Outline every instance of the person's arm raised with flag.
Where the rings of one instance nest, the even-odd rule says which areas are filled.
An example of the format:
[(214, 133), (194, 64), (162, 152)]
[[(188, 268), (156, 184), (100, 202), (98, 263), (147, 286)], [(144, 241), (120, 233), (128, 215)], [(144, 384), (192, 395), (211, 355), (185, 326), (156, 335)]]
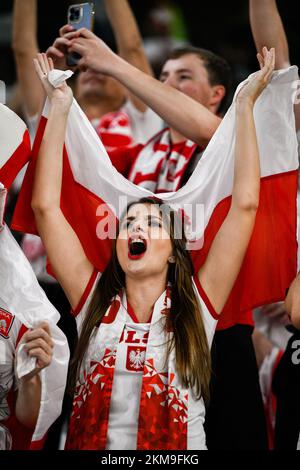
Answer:
[(46, 54), (38, 54), (38, 58), (34, 60), (36, 70), (50, 101), (50, 111), (37, 162), (32, 198), (32, 205), (39, 233), (43, 241), (55, 275), (65, 292), (73, 308), (77, 305), (90, 278), (93, 271), (92, 265), (87, 258), (76, 234), (65, 218), (60, 208), (60, 199), (62, 180), (62, 156), (65, 137), (67, 120), (73, 97), (72, 90), (64, 83), (58, 88), (53, 88), (46, 76), (53, 67), (52, 59), (47, 59)]
[[(198, 274), (216, 311), (221, 311), (231, 290), (240, 269), (253, 228), (259, 200), (260, 176), (259, 156), (253, 114), (253, 108), (256, 100), (266, 86), (274, 69), (275, 55), (274, 49), (268, 50), (264, 48), (263, 55), (259, 57), (261, 69), (244, 87), (238, 95), (236, 107), (236, 133), (235, 166), (231, 208), (212, 245), (207, 259)], [(43, 55), (39, 55), (39, 59), (35, 61), (36, 69), (50, 100), (50, 112), (38, 159), (32, 198), (32, 204), (39, 232), (43, 240), (54, 271), (73, 307), (77, 306), (93, 271), (93, 266), (87, 258), (77, 236), (65, 218), (60, 208), (60, 198), (62, 178), (62, 153), (65, 136), (67, 119), (73, 97), (70, 88), (65, 84), (55, 90), (48, 81), (47, 75), (54, 64)], [(202, 107), (188, 97), (146, 75), (149, 96), (152, 92), (158, 107), (161, 102), (169, 101), (169, 105), (163, 105), (163, 109), (176, 108), (184, 115), (182, 121), (178, 119), (177, 128), (183, 133), (188, 123), (195, 130), (202, 117)], [(130, 66), (127, 78), (135, 69)], [(140, 76), (137, 80), (144, 78), (145, 73)]]
[(267, 85), (275, 65), (275, 52), (274, 48), (269, 51), (264, 47), (261, 54), (257, 55), (261, 68), (240, 91), (236, 100), (236, 131), (234, 176), (231, 205), (229, 211), (210, 248), (208, 256), (198, 275), (202, 285), (207, 295), (212, 301), (216, 311), (221, 312), (228, 298), (240, 270), (252, 233), (259, 203), (260, 183), (260, 160), (253, 113), (254, 104), (261, 93)]

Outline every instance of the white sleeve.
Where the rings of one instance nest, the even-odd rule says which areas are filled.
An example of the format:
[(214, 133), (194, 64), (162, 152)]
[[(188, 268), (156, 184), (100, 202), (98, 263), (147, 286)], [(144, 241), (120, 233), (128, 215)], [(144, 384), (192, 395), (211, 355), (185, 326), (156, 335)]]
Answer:
[(125, 112), (129, 117), (132, 130), (133, 138), (135, 143), (145, 143), (156, 134), (163, 128), (163, 121), (151, 108), (147, 108), (144, 112), (138, 110), (129, 99), (128, 99), (121, 109), (121, 111)]

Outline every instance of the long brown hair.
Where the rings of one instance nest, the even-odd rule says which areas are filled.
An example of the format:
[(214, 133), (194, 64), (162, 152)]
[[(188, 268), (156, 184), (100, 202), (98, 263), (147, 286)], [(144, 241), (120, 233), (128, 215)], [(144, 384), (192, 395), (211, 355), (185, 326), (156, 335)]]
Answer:
[[(211, 370), (210, 352), (200, 308), (194, 290), (192, 282), (193, 268), (189, 253), (186, 249), (186, 241), (182, 222), (178, 214), (156, 198), (143, 198), (127, 206), (126, 214), (134, 204), (159, 204), (160, 211), (164, 221), (168, 221), (168, 227), (170, 227), (170, 235), (175, 263), (170, 263), (167, 277), (171, 284), (171, 308), (167, 316), (165, 328), (174, 332), (172, 340), (167, 345), (167, 356), (175, 346), (176, 368), (183, 387), (192, 387), (196, 396), (199, 400), (201, 396), (207, 401), (209, 397), (209, 386)], [(117, 257), (115, 240), (113, 244), (111, 259), (99, 280), (89, 305), (82, 327), (73, 359), (71, 363), (69, 379), (69, 389), (74, 391), (75, 385), (79, 376), (81, 365), (91, 337), (95, 327), (99, 326), (103, 317), (110, 305), (112, 300), (125, 286), (125, 274), (120, 265)]]

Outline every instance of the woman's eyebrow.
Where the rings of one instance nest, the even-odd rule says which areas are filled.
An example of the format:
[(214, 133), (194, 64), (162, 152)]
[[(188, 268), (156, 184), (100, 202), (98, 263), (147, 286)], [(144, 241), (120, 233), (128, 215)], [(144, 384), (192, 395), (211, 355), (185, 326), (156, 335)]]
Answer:
[[(146, 217), (147, 221), (148, 220), (155, 218), (161, 221), (163, 217), (159, 216), (148, 214)], [(124, 223), (126, 221), (132, 221), (137, 218), (134, 216), (129, 216), (124, 219)]]
[(159, 218), (159, 216), (151, 215), (151, 214), (147, 216), (148, 218), (148, 220), (152, 218), (155, 218), (159, 220), (163, 220), (162, 219), (161, 215)]

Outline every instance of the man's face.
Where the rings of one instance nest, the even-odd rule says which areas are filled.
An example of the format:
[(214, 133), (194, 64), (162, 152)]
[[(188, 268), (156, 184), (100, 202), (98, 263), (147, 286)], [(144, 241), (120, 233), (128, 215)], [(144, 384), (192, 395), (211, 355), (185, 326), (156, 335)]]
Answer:
[(77, 80), (76, 89), (76, 94), (78, 99), (114, 99), (119, 96), (122, 100), (122, 95), (125, 99), (124, 88), (117, 81), (112, 78), (102, 74), (102, 73), (87, 69), (86, 71), (82, 71), (79, 75)]
[(163, 67), (160, 77), (161, 81), (179, 90), (208, 108), (210, 108), (211, 103), (211, 99), (214, 93), (214, 87), (211, 86), (209, 82), (208, 73), (201, 59), (196, 54), (190, 53), (176, 59), (171, 59), (167, 61)]

